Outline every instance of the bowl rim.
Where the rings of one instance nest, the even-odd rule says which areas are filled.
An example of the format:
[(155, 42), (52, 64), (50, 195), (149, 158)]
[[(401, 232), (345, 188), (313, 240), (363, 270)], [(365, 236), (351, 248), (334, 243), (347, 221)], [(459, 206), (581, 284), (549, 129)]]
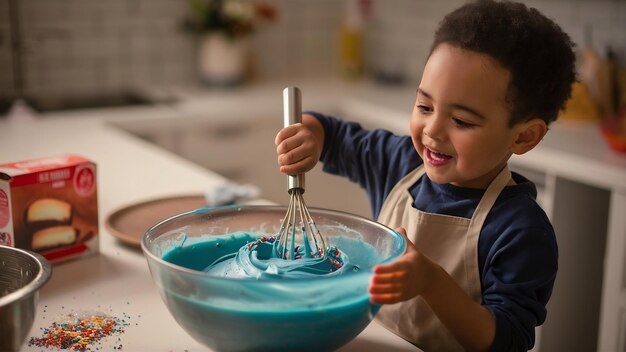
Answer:
[[(263, 282), (272, 280), (264, 280), (260, 281), (255, 278), (227, 278), (208, 274), (204, 272), (183, 267), (166, 261), (151, 252), (147, 247), (148, 234), (154, 229), (165, 223), (181, 217), (188, 216), (195, 213), (208, 213), (214, 211), (219, 211), (230, 208), (236, 208), (239, 210), (261, 209), (275, 211), (279, 210), (285, 212), (288, 206), (276, 205), (241, 205), (235, 204), (221, 206), (200, 208), (175, 215), (163, 220), (149, 228), (142, 237), (141, 244), (141, 248), (144, 254), (151, 259), (171, 269), (190, 274), (217, 280), (237, 281), (246, 282)], [(326, 209), (327, 208), (307, 207), (312, 212), (326, 214), (337, 214), (352, 217), (367, 222), (388, 232), (393, 236), (400, 239), (400, 245), (398, 249), (378, 264), (385, 264), (398, 257), (405, 252), (407, 244), (405, 238), (400, 233), (381, 223), (358, 215), (342, 211)], [(329, 277), (322, 276), (318, 277), (310, 277), (303, 279), (281, 279), (282, 282), (309, 280), (319, 280), (340, 279), (342, 275)]]
[(33, 280), (26, 285), (4, 296), (0, 297), (0, 307), (8, 306), (7, 305), (29, 296), (37, 292), (50, 278), (52, 274), (52, 267), (49, 261), (39, 254), (32, 251), (19, 248), (2, 245), (0, 245), (0, 249), (7, 249), (11, 251), (19, 252), (33, 259), (38, 265), (39, 269), (37, 274)]

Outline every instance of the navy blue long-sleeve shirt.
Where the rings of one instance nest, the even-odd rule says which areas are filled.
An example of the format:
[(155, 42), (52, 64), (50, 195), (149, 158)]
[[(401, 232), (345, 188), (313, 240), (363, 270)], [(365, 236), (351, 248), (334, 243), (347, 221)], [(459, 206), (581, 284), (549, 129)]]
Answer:
[[(536, 202), (536, 186), (522, 175), (513, 172), (512, 176), (517, 185), (505, 187), (497, 199), (485, 221), (478, 242), (478, 255), (483, 305), (492, 312), (496, 321), (496, 333), (492, 351), (526, 351), (534, 345), (534, 328), (546, 320), (546, 305), (551, 294), (557, 271), (558, 253), (554, 230), (545, 213)], [(409, 136), (399, 136), (381, 129), (370, 131), (363, 129), (359, 124), (344, 121), (317, 113), (309, 112), (323, 124), (325, 136), (323, 150), (320, 158), (325, 172), (347, 177), (367, 191), (374, 219), (378, 217), (384, 201), (396, 183), (424, 162), (416, 152)], [(461, 217), (470, 218), (486, 190), (459, 187), (449, 184), (437, 184), (424, 175), (409, 189), (414, 200), (413, 207), (422, 211)]]

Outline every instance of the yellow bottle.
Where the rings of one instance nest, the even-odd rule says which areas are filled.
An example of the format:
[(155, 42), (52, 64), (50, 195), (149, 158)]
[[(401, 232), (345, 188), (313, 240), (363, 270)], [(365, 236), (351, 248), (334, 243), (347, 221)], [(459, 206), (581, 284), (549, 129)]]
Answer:
[(340, 70), (343, 77), (353, 80), (360, 78), (362, 76), (364, 68), (363, 55), (363, 26), (364, 20), (360, 0), (346, 0), (345, 18), (341, 27), (340, 42)]

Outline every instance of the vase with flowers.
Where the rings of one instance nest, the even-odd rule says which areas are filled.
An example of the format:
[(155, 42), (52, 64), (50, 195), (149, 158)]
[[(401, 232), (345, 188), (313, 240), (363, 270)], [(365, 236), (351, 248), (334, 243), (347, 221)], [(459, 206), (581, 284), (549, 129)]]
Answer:
[(249, 42), (251, 34), (260, 26), (266, 23), (274, 21), (276, 17), (276, 9), (271, 5), (264, 2), (252, 0), (189, 0), (189, 15), (185, 20), (185, 28), (198, 36), (197, 68), (201, 78), (206, 84), (222, 86), (232, 86), (244, 83), (249, 65)]

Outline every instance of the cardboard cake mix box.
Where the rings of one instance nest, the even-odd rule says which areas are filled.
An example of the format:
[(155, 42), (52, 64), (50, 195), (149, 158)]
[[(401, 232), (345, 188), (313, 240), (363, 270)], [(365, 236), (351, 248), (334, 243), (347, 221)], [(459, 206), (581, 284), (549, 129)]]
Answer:
[(97, 253), (99, 242), (96, 173), (96, 163), (78, 155), (63, 155), (50, 157), (0, 164), (0, 244), (31, 250), (39, 253), (53, 263)]

